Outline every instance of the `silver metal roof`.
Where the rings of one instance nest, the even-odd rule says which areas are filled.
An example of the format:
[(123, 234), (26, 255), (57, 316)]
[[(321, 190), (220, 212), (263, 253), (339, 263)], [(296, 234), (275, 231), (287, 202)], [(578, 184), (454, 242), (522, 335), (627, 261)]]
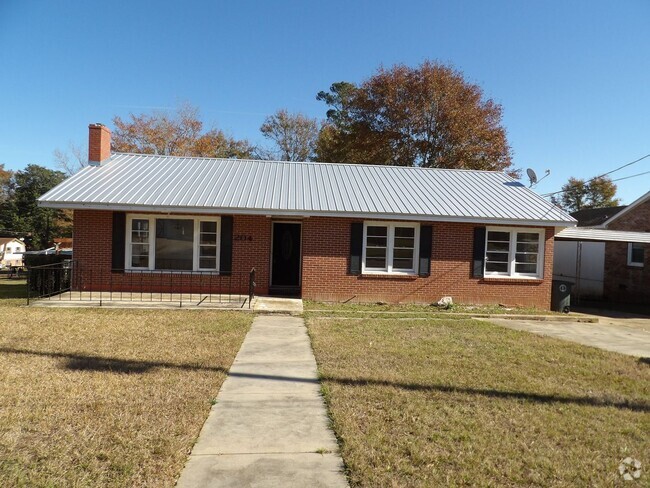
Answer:
[(43, 195), (38, 201), (44, 207), (102, 209), (137, 211), (250, 214), (308, 216), (346, 216), (411, 220), (436, 220), (557, 226), (574, 226), (574, 219), (520, 183), (501, 172), (394, 167), (390, 166), (221, 159), (125, 154), (114, 154), (99, 166), (88, 167)]
[(555, 239), (566, 240), (591, 241), (624, 242), (645, 243), (650, 243), (650, 232), (635, 232), (610, 230), (599, 228), (594, 228), (576, 227), (574, 228), (567, 228), (555, 235)]

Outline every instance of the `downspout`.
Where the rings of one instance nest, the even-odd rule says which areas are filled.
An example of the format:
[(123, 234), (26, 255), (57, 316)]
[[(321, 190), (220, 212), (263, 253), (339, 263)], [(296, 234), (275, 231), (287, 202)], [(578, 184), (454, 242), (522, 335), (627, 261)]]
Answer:
[(578, 241), (577, 246), (576, 253), (577, 251), (576, 258), (576, 291), (575, 295), (576, 301), (576, 305), (579, 305), (580, 301), (581, 289), (581, 269), (582, 241)]

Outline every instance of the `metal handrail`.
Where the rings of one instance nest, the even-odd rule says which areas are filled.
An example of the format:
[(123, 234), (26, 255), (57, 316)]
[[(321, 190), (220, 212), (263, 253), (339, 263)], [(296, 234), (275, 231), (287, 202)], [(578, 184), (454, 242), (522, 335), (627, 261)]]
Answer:
[(162, 302), (177, 302), (180, 308), (187, 303), (194, 303), (198, 306), (204, 303), (241, 303), (240, 307), (251, 306), (255, 291), (255, 267), (248, 272), (236, 272), (220, 273), (215, 271), (173, 270), (149, 270), (111, 269), (81, 266), (78, 261), (64, 261), (66, 262), (29, 267), (27, 277), (27, 304), (36, 299), (79, 301), (97, 301), (101, 307), (104, 302), (117, 301)]
[(249, 277), (249, 293), (248, 306), (250, 310), (252, 302), (253, 301), (255, 288), (256, 284), (255, 281), (256, 271), (254, 267), (250, 270)]

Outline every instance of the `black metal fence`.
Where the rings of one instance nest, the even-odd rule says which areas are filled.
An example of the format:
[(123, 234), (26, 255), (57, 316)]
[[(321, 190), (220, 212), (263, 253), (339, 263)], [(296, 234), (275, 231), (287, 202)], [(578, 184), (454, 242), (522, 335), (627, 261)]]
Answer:
[(105, 302), (123, 302), (174, 303), (181, 307), (189, 305), (216, 304), (227, 306), (250, 307), (255, 294), (255, 267), (248, 272), (233, 272), (221, 274), (209, 271), (185, 271), (105, 269), (80, 266), (78, 262), (69, 260), (61, 263), (29, 267), (27, 274), (27, 304), (35, 300), (84, 301), (96, 302), (100, 306)]
[(63, 262), (31, 267), (27, 269), (27, 303), (30, 304), (30, 299), (43, 298), (47, 298), (65, 293), (71, 291), (73, 262), (68, 260)]

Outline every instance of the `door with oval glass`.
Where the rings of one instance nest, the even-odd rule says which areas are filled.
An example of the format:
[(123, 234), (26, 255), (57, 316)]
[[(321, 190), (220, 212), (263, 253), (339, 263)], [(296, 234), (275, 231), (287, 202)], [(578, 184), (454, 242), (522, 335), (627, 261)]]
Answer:
[(271, 257), (271, 285), (270, 290), (271, 294), (293, 296), (300, 295), (301, 271), (301, 223), (287, 222), (273, 222), (273, 231)]

